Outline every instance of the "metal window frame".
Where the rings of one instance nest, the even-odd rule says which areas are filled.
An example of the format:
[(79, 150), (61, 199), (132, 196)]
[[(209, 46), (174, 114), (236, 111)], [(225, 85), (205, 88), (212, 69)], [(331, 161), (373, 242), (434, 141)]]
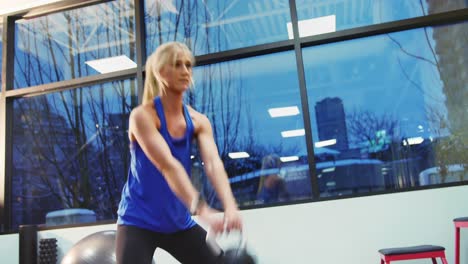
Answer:
[(7, 16), (3, 18), (3, 34), (2, 39), (3, 43), (2, 52), (2, 80), (0, 102), (0, 159), (0, 186), (4, 186), (0, 191), (0, 232), (10, 229), (11, 223), (11, 196), (12, 154), (12, 145), (11, 141), (12, 135), (12, 118), (8, 118), (12, 116), (13, 107), (12, 100), (6, 96), (6, 93), (12, 85), (14, 80), (13, 75), (14, 68), (9, 66), (9, 62), (13, 61), (15, 37), (14, 32), (14, 23), (16, 18), (12, 16)]

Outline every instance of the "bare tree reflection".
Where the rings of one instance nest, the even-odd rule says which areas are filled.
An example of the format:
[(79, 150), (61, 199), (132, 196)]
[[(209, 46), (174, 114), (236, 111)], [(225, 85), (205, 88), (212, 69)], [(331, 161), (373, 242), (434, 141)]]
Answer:
[(380, 150), (391, 142), (401, 142), (401, 137), (398, 133), (399, 127), (399, 120), (391, 114), (385, 113), (381, 115), (367, 110), (359, 110), (355, 109), (347, 115), (347, 125), (350, 136), (351, 145), (358, 146), (365, 146), (370, 150)]
[[(88, 208), (96, 212), (98, 219), (116, 218), (116, 209), (128, 166), (128, 141), (126, 135), (128, 112), (137, 103), (135, 81), (116, 81), (110, 84), (102, 84), (87, 88), (81, 88), (28, 98), (15, 100), (14, 143), (14, 182), (15, 224), (32, 223), (43, 223), (48, 211), (67, 208)], [(30, 86), (91, 75), (93, 71), (83, 62), (94, 59), (124, 54), (129, 50), (131, 59), (135, 56), (133, 32), (134, 28), (133, 15), (128, 14), (134, 7), (126, 1), (116, 1), (107, 4), (46, 16), (33, 21), (24, 22), (17, 24), (20, 35), (15, 65), (16, 70), (15, 83), (16, 87)], [(88, 17), (82, 13), (97, 12), (94, 16)], [(89, 21), (100, 16), (101, 21)], [(22, 184), (27, 184), (27, 189), (21, 188)]]
[[(408, 51), (403, 44), (390, 34), (386, 35), (399, 49), (404, 55), (426, 66), (426, 71), (433, 70), (441, 84), (433, 83), (434, 88), (427, 84), (423, 85), (408, 74), (408, 70), (397, 56), (398, 62), (404, 76), (414, 88), (418, 89), (423, 97), (427, 99), (424, 109), (432, 137), (427, 151), (433, 154), (428, 154), (433, 161), (426, 164), (429, 168), (435, 166), (438, 172), (442, 183), (448, 178), (450, 166), (462, 166), (464, 171), (459, 176), (458, 181), (467, 180), (468, 157), (465, 153), (467, 148), (468, 137), (467, 128), (468, 118), (465, 112), (467, 108), (466, 101), (468, 95), (465, 88), (467, 79), (459, 72), (463, 72), (466, 58), (462, 54), (466, 53), (466, 45), (458, 45), (466, 41), (459, 33), (466, 31), (466, 23), (429, 28), (425, 26), (422, 30), (424, 35), (423, 40), (429, 51), (427, 56)], [(438, 1), (427, 0), (429, 13), (439, 12), (445, 8), (445, 3)], [(422, 1), (420, 1), (421, 8), (425, 13)], [(464, 3), (458, 2), (453, 5), (464, 5)], [(434, 90), (440, 90), (441, 94), (434, 93)], [(453, 65), (460, 65), (460, 67), (453, 67)]]
[[(126, 130), (127, 126), (126, 121), (130, 110), (130, 106), (116, 107), (116, 99), (104, 96), (104, 91), (110, 87), (101, 86), (94, 89), (81, 89), (82, 98), (80, 102), (81, 108), (68, 104), (75, 99), (73, 91), (61, 92), (61, 97), (57, 94), (18, 101), (15, 107), (15, 114), (19, 122), (15, 122), (15, 130), (18, 131), (14, 144), (16, 160), (14, 166), (24, 173), (15, 176), (24, 179), (31, 179), (31, 189), (37, 190), (42, 195), (49, 193), (54, 197), (52, 202), (43, 205), (42, 210), (48, 210), (66, 208), (86, 208), (94, 210), (100, 218), (110, 218), (115, 217), (116, 207), (120, 198), (119, 194), (125, 178), (125, 172), (128, 167), (128, 156)], [(122, 97), (127, 99), (125, 105), (129, 102), (128, 86), (121, 81), (113, 84), (114, 89), (127, 89)], [(63, 117), (57, 113), (69, 113)], [(99, 94), (94, 93), (99, 90)]]

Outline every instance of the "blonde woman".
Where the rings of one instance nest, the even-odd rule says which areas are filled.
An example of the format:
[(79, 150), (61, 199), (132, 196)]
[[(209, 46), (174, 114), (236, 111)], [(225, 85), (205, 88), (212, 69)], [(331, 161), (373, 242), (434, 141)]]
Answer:
[[(211, 125), (206, 116), (183, 104), (183, 96), (192, 83), (192, 68), (194, 64), (194, 57), (186, 45), (176, 42), (170, 42), (159, 46), (146, 62), (146, 76), (143, 103), (131, 111), (128, 134), (130, 141), (131, 163), (128, 178), (122, 192), (122, 197), (118, 211), (116, 250), (117, 263), (151, 263), (155, 249), (159, 247), (165, 250), (182, 263), (217, 263), (219, 259), (206, 243), (206, 231), (192, 219), (192, 215), (197, 215), (214, 233), (236, 229), (242, 229), (242, 220), (214, 140)], [(223, 217), (205, 203), (190, 181), (190, 172), (191, 164), (190, 153), (192, 138), (197, 140), (205, 171), (224, 207)]]
[(289, 200), (289, 194), (287, 190), (286, 185), (284, 181), (280, 176), (281, 161), (279, 156), (272, 154), (265, 156), (262, 160), (262, 175), (260, 179), (259, 186), (257, 194), (257, 198), (260, 203), (271, 203), (285, 201)]

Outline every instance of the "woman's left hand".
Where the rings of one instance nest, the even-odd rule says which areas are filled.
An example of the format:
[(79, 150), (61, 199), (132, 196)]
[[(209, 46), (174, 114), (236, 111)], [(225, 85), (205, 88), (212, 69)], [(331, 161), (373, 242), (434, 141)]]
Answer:
[(224, 213), (224, 226), (223, 228), (225, 232), (229, 232), (233, 230), (243, 231), (242, 230), (242, 219), (239, 211), (236, 207), (231, 209), (226, 209)]

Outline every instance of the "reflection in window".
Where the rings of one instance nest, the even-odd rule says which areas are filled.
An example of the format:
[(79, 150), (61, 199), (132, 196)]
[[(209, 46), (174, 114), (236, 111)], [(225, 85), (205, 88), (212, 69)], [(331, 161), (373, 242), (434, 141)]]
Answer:
[[(288, 137), (284, 136), (284, 132), (304, 129), (294, 52), (291, 51), (194, 68), (195, 87), (193, 91), (186, 99), (194, 108), (208, 116), (212, 123), (216, 142), (222, 159), (227, 170), (234, 193), (240, 205), (249, 205), (259, 203), (269, 203), (310, 198), (311, 188), (307, 162), (307, 153), (304, 134), (299, 134)], [(200, 169), (192, 171), (195, 179), (202, 171), (199, 155), (194, 152), (194, 166)], [(214, 193), (211, 189), (207, 196), (212, 197)]]
[(161, 1), (145, 0), (145, 15), (147, 56), (162, 43), (175, 40), (187, 43), (195, 55), (199, 55), (279, 41), (287, 39), (287, 22), (291, 22), (290, 15), (289, 2), (285, 0), (272, 1), (268, 0), (240, 1), (204, 1), (200, 0), (186, 1), (179, 0), (171, 1)]
[[(302, 1), (297, 1), (297, 8), (299, 24), (299, 33), (301, 37), (309, 36), (332, 32), (347, 29), (383, 23), (417, 17), (465, 8), (468, 7), (468, 2), (464, 0), (452, 0), (448, 1), (434, 0), (427, 0), (423, 1), (417, 0), (342, 0), (326, 1), (304, 0)], [(292, 39), (292, 26), (287, 31)]]
[(311, 116), (317, 174), (322, 196), (338, 195), (379, 190), (405, 188), (425, 185), (468, 180), (468, 144), (468, 116), (466, 112), (468, 105), (466, 40), (460, 32), (468, 32), (468, 23), (454, 24), (456, 25), (423, 28), (314, 47), (303, 49), (305, 70)]
[(21, 224), (58, 224), (57, 219), (61, 219), (60, 224), (65, 224), (95, 220), (115, 219), (117, 206), (120, 200), (120, 194), (126, 175), (129, 161), (127, 128), (129, 114), (132, 107), (136, 105), (136, 96), (135, 81), (126, 80), (28, 98), (14, 100), (13, 139), (12, 214), (14, 228)]
[(135, 60), (135, 33), (133, 16), (134, 12), (133, 1), (127, 0), (120, 0), (49, 15), (29, 20), (18, 20), (15, 24), (15, 32), (17, 40), (15, 47), (15, 88), (26, 87), (66, 80), (136, 67)]

